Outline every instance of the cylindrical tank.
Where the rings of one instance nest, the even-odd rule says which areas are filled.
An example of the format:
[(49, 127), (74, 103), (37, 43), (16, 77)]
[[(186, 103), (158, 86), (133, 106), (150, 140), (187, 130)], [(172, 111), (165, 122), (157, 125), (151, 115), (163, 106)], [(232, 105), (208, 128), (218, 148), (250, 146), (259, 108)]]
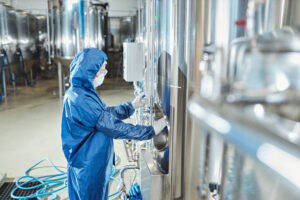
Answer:
[(49, 30), (48, 35), (50, 42), (50, 50), (49, 48), (50, 53), (50, 57), (53, 58), (60, 54), (61, 43), (60, 40), (60, 29), (61, 25), (60, 20), (60, 4), (58, 0), (48, 0), (48, 28)]
[(79, 27), (79, 13), (78, 4), (71, 0), (64, 0), (62, 6), (62, 14), (61, 19), (62, 17), (61, 36), (62, 41), (61, 39), (62, 44), (61, 49), (62, 47), (61, 57), (64, 58), (68, 58), (72, 59), (79, 50), (79, 29), (83, 27)]
[(264, 30), (265, 32), (269, 32), (278, 29), (280, 29), (286, 26), (292, 26), (292, 27), (300, 25), (300, 16), (299, 12), (300, 6), (300, 1), (298, 0), (266, 0), (265, 13), (265, 19)]
[(136, 16), (131, 16), (129, 17), (125, 17), (121, 19), (120, 26), (120, 31), (121, 43), (126, 42), (130, 42), (135, 40), (136, 28), (136, 23), (137, 19)]
[(62, 41), (61, 26), (62, 20), (61, 18), (62, 14), (60, 8), (58, 8), (56, 7), (53, 12), (54, 16), (53, 33), (53, 41), (54, 57), (60, 57), (62, 52)]
[(97, 33), (96, 31), (97, 37), (97, 47), (98, 49), (102, 49), (105, 47), (104, 28), (105, 30), (105, 14), (104, 16), (105, 10), (103, 8), (98, 6), (97, 8), (96, 6), (97, 18)]
[(47, 42), (47, 19), (45, 15), (36, 15), (37, 24), (38, 38), (38, 43), (40, 47), (44, 47), (45, 46), (44, 43)]
[(84, 11), (85, 9), (85, 12), (84, 17), (86, 22), (85, 25), (84, 46), (87, 47), (92, 47), (97, 48), (98, 46), (98, 23), (97, 10), (96, 6), (85, 4)]
[(103, 29), (101, 23), (103, 20), (101, 12), (100, 5), (96, 4), (92, 4), (90, 0), (81, 0), (77, 1), (69, 0), (63, 0), (61, 10), (62, 11), (61, 18), (61, 53), (60, 57), (64, 59), (72, 59), (80, 50), (84, 48), (93, 47), (97, 48), (102, 47), (103, 43)]
[(39, 52), (40, 58), (40, 64), (45, 65), (47, 60), (48, 54), (48, 41), (47, 24), (47, 17), (44, 15), (36, 15), (37, 25), (38, 38), (38, 42), (37, 47)]
[(10, 63), (14, 64), (14, 63), (18, 62), (15, 55), (17, 47), (17, 37), (18, 37), (17, 33), (17, 29), (15, 21), (16, 21), (16, 14), (15, 10), (11, 7), (3, 3), (0, 3), (0, 48), (5, 50), (8, 56)]
[(24, 60), (29, 60), (34, 59), (34, 55), (36, 51), (37, 38), (36, 19), (34, 16), (29, 13), (22, 10), (17, 10), (16, 13), (16, 18), (18, 38), (18, 48), (21, 50)]

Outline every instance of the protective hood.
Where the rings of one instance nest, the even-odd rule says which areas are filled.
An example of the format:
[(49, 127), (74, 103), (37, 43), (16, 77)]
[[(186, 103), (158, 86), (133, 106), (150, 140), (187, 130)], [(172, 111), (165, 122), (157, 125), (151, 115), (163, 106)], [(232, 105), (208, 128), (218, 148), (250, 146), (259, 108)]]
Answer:
[(106, 54), (102, 51), (95, 48), (86, 48), (79, 52), (76, 56), (72, 62), (70, 66), (70, 84), (74, 86), (81, 87), (83, 87), (89, 90), (94, 90), (93, 81), (95, 77), (95, 76), (100, 69), (103, 64), (107, 59), (107, 58)]

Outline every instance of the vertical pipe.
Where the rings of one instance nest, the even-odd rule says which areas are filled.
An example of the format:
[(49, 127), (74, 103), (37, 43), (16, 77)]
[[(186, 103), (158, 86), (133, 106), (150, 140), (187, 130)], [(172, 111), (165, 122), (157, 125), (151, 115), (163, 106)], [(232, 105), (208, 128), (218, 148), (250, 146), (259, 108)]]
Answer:
[(2, 80), (3, 86), (3, 98), (6, 98), (7, 94), (6, 80), (5, 71), (5, 64), (3, 67), (3, 77), (2, 75), (3, 82)]
[(58, 82), (59, 88), (59, 98), (62, 99), (63, 95), (63, 88), (62, 73), (62, 66), (61, 62), (56, 63), (58, 64), (58, 80), (59, 84)]
[(80, 0), (79, 5), (79, 34), (78, 49), (77, 47), (78, 51), (76, 52), (78, 52), (85, 47), (85, 21), (84, 17), (85, 19), (84, 12), (84, 2), (85, 4), (84, 0)]
[(85, 30), (84, 15), (84, 0), (80, 0), (79, 9), (79, 28), (80, 38), (82, 38), (83, 39), (85, 35)]
[[(206, 4), (204, 1), (192, 0), (187, 0), (186, 11), (186, 23), (185, 52), (185, 60), (187, 67), (187, 87), (186, 102), (188, 102), (190, 97), (194, 94), (200, 92), (200, 72), (198, 67), (202, 57), (202, 53), (204, 44), (204, 13)], [(186, 120), (184, 158), (184, 186), (183, 191), (184, 199), (200, 199), (198, 195), (202, 192), (200, 192), (202, 187), (201, 182), (198, 181), (202, 173), (201, 173), (204, 168), (200, 164), (200, 158), (202, 158), (205, 153), (205, 145), (206, 143), (204, 133), (196, 123), (192, 121), (191, 117), (186, 113)]]
[(138, 0), (138, 36), (137, 41), (140, 42), (142, 41), (140, 41), (141, 31), (141, 0)]
[[(50, 10), (49, 6), (49, 2), (48, 1), (48, 5), (47, 18), (47, 34), (48, 42), (47, 40), (48, 54), (48, 59), (47, 63), (50, 64), (51, 64), (51, 52), (50, 37), (50, 23), (49, 10)], [(51, 9), (52, 11), (52, 6)], [(53, 16), (52, 17), (53, 19)]]
[[(49, 44), (51, 40), (52, 46), (52, 48), (50, 47), (51, 48), (50, 53), (51, 51), (51, 57), (54, 57), (55, 55), (55, 39), (58, 39), (54, 37), (55, 30), (54, 27), (54, 7), (53, 2), (54, 1), (50, 0), (48, 5), (50, 8), (51, 16), (51, 22), (50, 26), (51, 30), (51, 39), (50, 38)], [(58, 21), (55, 22), (58, 23)], [(50, 6), (49, 5), (50, 3)]]

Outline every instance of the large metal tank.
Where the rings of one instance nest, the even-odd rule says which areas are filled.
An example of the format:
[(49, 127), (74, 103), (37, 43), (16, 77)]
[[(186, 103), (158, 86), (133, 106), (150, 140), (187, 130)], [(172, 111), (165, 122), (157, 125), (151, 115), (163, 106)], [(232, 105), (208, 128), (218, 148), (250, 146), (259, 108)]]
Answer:
[(17, 36), (16, 18), (15, 10), (11, 7), (3, 3), (0, 3), (0, 48), (5, 50), (8, 56), (10, 63), (13, 64), (17, 63), (17, 60), (15, 55), (17, 47), (17, 40), (18, 34)]
[(45, 15), (36, 15), (37, 24), (38, 38), (38, 42), (39, 46), (45, 46), (44, 44), (47, 40), (47, 19)]
[(300, 24), (300, 16), (299, 12), (300, 6), (300, 1), (296, 0), (284, 0), (286, 1), (278, 0), (266, 0), (265, 5), (265, 17), (264, 31), (267, 32), (282, 28), (286, 26), (299, 26)]
[[(73, 59), (78, 52), (84, 48), (93, 47), (98, 48), (103, 46), (103, 26), (100, 24), (103, 23), (103, 19), (101, 13), (103, 11), (98, 4), (93, 4), (93, 2), (89, 0), (71, 1), (73, 0), (63, 0), (61, 7), (61, 15), (60, 19), (61, 23), (61, 54), (57, 56), (62, 60), (69, 60)], [(56, 27), (57, 31), (60, 27)], [(55, 21), (59, 22), (58, 19)], [(56, 24), (59, 25), (59, 23)]]
[(47, 23), (47, 17), (44, 15), (36, 15), (37, 25), (38, 39), (38, 43), (37, 47), (39, 52), (40, 60), (40, 64), (45, 65), (47, 61), (48, 53), (48, 40)]
[(34, 16), (27, 12), (22, 10), (16, 10), (16, 18), (18, 38), (18, 47), (21, 51), (24, 59), (25, 61), (29, 60), (34, 59), (34, 55), (36, 51), (37, 38), (36, 19)]
[(105, 29), (107, 32), (107, 28), (106, 30), (105, 27), (107, 24), (107, 13), (105, 9), (100, 6), (97, 6), (96, 8), (97, 22), (97, 33), (96, 31), (97, 37), (97, 48), (100, 49), (104, 49), (105, 47), (106, 42), (105, 41), (107, 36), (105, 32)]
[(137, 28), (136, 25), (137, 17), (135, 16), (131, 16), (129, 17), (125, 17), (121, 18), (120, 23), (120, 33), (121, 43), (126, 42), (131, 42), (135, 40), (136, 28)]
[(97, 10), (96, 6), (90, 5), (85, 4), (85, 8), (84, 9), (85, 11), (84, 16), (86, 21), (84, 31), (85, 29), (84, 42), (84, 46), (88, 47), (92, 47), (97, 48), (98, 44), (98, 31)]

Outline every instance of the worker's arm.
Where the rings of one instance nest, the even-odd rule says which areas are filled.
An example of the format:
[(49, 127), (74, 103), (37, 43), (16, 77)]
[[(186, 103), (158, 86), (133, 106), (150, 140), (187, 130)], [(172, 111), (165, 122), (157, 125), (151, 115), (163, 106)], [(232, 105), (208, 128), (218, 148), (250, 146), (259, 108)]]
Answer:
[(152, 126), (133, 125), (131, 124), (125, 123), (113, 115), (108, 112), (102, 112), (96, 125), (96, 129), (106, 135), (115, 139), (127, 139), (142, 140), (146, 140), (150, 139), (154, 136), (155, 132)]
[(118, 119), (123, 120), (128, 118), (133, 114), (135, 109), (133, 107), (131, 102), (126, 102), (126, 103), (118, 105), (119, 106), (106, 107), (106, 111), (118, 118)]

